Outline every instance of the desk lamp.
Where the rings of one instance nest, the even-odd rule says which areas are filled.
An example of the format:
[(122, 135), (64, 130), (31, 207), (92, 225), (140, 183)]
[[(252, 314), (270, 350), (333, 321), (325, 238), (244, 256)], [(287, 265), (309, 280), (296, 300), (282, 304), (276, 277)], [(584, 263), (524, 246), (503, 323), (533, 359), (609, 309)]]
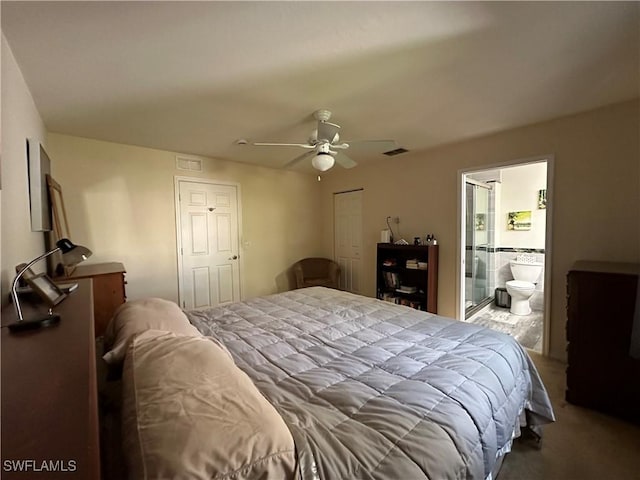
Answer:
[(89, 249), (83, 246), (73, 244), (69, 239), (64, 238), (56, 242), (56, 247), (32, 260), (18, 272), (12, 284), (11, 294), (17, 316), (17, 321), (8, 326), (9, 330), (14, 331), (19, 331), (38, 328), (57, 324), (60, 320), (60, 315), (49, 310), (49, 314), (45, 316), (27, 320), (24, 319), (17, 292), (17, 287), (20, 279), (29, 268), (38, 262), (57, 252), (62, 252), (62, 263), (67, 266), (73, 266), (87, 259), (92, 253)]

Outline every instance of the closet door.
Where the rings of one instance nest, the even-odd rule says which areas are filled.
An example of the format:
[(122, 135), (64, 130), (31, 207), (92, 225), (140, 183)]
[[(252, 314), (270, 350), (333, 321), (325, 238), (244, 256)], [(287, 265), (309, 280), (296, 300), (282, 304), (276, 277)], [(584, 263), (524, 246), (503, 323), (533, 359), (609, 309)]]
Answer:
[(362, 293), (362, 286), (361, 282), (362, 274), (362, 190), (334, 194), (334, 253), (336, 262), (341, 266), (340, 289), (358, 294)]

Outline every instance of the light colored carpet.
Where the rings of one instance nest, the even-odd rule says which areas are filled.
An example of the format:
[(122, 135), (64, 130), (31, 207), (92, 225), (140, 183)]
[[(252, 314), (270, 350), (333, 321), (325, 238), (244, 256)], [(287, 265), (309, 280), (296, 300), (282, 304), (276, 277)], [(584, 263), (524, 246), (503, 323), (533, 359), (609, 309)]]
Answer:
[(600, 480), (604, 479), (621, 480), (640, 479), (640, 427), (612, 416), (567, 403), (564, 399), (566, 380), (566, 364), (530, 352), (548, 391), (556, 416), (556, 422), (545, 427), (540, 449), (531, 439), (516, 440), (512, 451), (506, 458), (497, 480)]

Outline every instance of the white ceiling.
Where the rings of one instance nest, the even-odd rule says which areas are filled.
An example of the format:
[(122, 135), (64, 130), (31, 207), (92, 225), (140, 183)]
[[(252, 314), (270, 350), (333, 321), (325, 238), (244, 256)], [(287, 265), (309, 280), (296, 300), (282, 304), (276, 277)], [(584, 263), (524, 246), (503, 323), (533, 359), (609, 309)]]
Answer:
[[(391, 139), (413, 152), (638, 97), (640, 86), (640, 3), (583, 2), (51, 2), (1, 2), (2, 28), (49, 131), (263, 165), (278, 168), (305, 151), (294, 148), (237, 146), (235, 140), (290, 142), (305, 142), (314, 126), (313, 112), (320, 108), (331, 110), (344, 140)], [(387, 156), (354, 147), (346, 152), (360, 164)]]

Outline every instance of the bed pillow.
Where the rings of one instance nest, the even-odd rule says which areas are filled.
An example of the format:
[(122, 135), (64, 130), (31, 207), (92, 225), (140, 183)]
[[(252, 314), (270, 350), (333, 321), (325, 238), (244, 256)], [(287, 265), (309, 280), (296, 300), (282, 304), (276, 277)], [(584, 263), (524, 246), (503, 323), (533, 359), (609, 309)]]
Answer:
[(107, 327), (104, 337), (104, 343), (105, 353), (103, 358), (109, 365), (117, 365), (122, 364), (129, 344), (133, 337), (148, 330), (164, 331), (189, 336), (198, 336), (202, 335), (189, 321), (184, 313), (176, 303), (158, 298), (147, 298), (124, 303), (117, 309)]
[(154, 479), (159, 478), (220, 479), (235, 480), (272, 478), (286, 480), (294, 477), (295, 461), (295, 446), (290, 431), (276, 410), (260, 393), (247, 375), (236, 366), (227, 351), (209, 337), (184, 337), (170, 333), (148, 332), (136, 337), (129, 347), (124, 365), (122, 419), (123, 447), (130, 478)]

